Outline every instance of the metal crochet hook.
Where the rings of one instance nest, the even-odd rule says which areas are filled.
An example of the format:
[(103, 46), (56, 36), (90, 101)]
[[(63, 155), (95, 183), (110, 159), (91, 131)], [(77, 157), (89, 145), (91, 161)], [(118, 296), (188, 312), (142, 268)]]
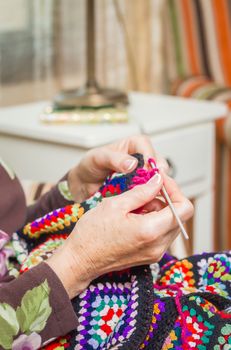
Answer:
[[(168, 204), (171, 209), (174, 216), (177, 222), (182, 233), (187, 241), (189, 238), (189, 237), (184, 227), (182, 222), (177, 213), (169, 196), (164, 185), (163, 184), (162, 191), (164, 196)], [(156, 172), (160, 172), (159, 171), (154, 160), (153, 159), (149, 159), (149, 163), (152, 168), (156, 170)]]

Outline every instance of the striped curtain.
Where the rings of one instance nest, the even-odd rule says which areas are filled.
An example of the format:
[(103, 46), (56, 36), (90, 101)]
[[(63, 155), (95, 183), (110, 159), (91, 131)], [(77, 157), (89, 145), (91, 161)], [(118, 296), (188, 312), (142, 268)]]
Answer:
[(168, 45), (166, 45), (166, 55), (169, 82), (173, 82), (177, 77), (182, 79), (192, 76), (204, 75), (223, 87), (231, 86), (231, 0), (168, 0), (165, 9), (165, 14), (164, 29), (168, 39)]
[[(167, 82), (166, 91), (179, 96), (222, 101), (228, 104), (231, 110), (231, 0), (165, 0), (163, 23), (164, 40), (166, 43), (164, 54), (165, 60), (165, 70), (167, 73), (165, 78)], [(217, 133), (216, 186), (216, 248), (223, 249), (231, 248), (231, 134), (231, 114), (227, 118), (217, 121)]]

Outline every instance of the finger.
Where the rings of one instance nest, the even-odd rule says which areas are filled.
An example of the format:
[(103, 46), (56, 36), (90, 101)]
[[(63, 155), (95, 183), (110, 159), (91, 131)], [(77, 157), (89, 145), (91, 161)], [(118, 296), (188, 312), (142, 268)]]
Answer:
[[(147, 233), (150, 234), (158, 232), (158, 234), (165, 234), (172, 230), (177, 228), (178, 224), (169, 206), (168, 206), (157, 212), (151, 212), (146, 214), (143, 218), (143, 224)], [(181, 202), (177, 202), (174, 206), (179, 216), (182, 221), (187, 221), (191, 217), (193, 213), (192, 204), (188, 199), (184, 198)]]
[[(140, 218), (140, 220), (143, 220), (143, 225), (148, 234), (152, 234), (154, 231), (160, 233), (158, 234), (163, 234), (168, 232), (178, 227), (177, 221), (176, 221), (172, 211), (169, 206), (165, 207), (158, 212), (151, 212)], [(164, 184), (176, 211), (182, 221), (187, 221), (193, 214), (193, 207), (191, 203), (181, 192), (179, 188), (173, 179), (169, 178), (165, 173), (161, 173), (162, 177), (164, 180)]]
[(164, 157), (163, 157), (157, 152), (156, 151), (153, 146), (150, 138), (144, 135), (138, 135), (130, 139), (128, 150), (129, 153), (139, 153), (143, 154), (145, 163), (147, 163), (149, 159), (153, 157), (155, 160), (158, 168), (163, 170), (167, 174), (169, 170), (169, 166), (167, 162)]
[(157, 152), (156, 151), (155, 160), (158, 168), (165, 172), (167, 174), (168, 174), (169, 168), (169, 166), (166, 160)]
[(163, 235), (158, 238), (160, 239), (155, 239), (155, 241), (149, 243), (148, 246), (143, 249), (143, 251), (139, 252), (145, 256), (146, 254), (146, 259), (151, 263), (161, 260), (161, 259), (166, 252), (180, 233), (179, 229), (176, 229), (171, 231), (166, 235)]
[(165, 206), (166, 208), (166, 203), (159, 199), (160, 198), (156, 198), (154, 199), (150, 202), (145, 205), (144, 206), (142, 209), (141, 213), (148, 213), (153, 211), (157, 211), (157, 212), (164, 208)]
[(156, 157), (156, 153), (152, 145), (150, 138), (144, 135), (138, 135), (129, 139), (128, 152), (131, 153), (139, 153), (143, 154), (144, 158), (144, 159), (152, 157)]
[(97, 152), (97, 156), (95, 160), (97, 167), (103, 170), (112, 170), (118, 172), (126, 172), (124, 173), (130, 172), (135, 169), (136, 165), (137, 167), (138, 160), (132, 156), (123, 152), (119, 152), (112, 150), (108, 148), (109, 149), (103, 149), (99, 151), (101, 152)]
[(119, 203), (119, 206), (124, 209), (127, 213), (135, 210), (143, 206), (148, 203), (156, 197), (160, 191), (160, 190), (162, 186), (162, 178), (160, 174), (157, 174), (151, 178), (146, 184), (140, 185), (139, 185), (115, 198)]
[(160, 169), (160, 173), (163, 178), (164, 185), (167, 192), (173, 204), (181, 203), (182, 201), (186, 199), (179, 187), (173, 178), (169, 177), (168, 175), (161, 170)]
[(125, 152), (129, 154), (140, 153), (144, 155), (144, 157), (155, 157), (155, 152), (151, 143), (150, 138), (144, 135), (136, 135), (131, 137), (120, 140), (115, 143), (111, 144), (109, 147), (113, 149), (121, 152)]
[(173, 179), (162, 172), (161, 171), (162, 176), (164, 179), (164, 185), (170, 199), (177, 214), (181, 220), (182, 221), (186, 221), (193, 215), (194, 209), (192, 204), (184, 195), (176, 183)]

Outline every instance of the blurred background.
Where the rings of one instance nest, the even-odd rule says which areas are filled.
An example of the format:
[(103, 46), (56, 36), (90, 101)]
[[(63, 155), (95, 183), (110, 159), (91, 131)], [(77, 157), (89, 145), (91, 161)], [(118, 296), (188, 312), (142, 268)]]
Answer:
[[(85, 64), (86, 60), (85, 47), (85, 22), (86, 0), (0, 0), (0, 105), (6, 105), (50, 98), (62, 87), (69, 88), (82, 85), (85, 80)], [(160, 22), (161, 0), (125, 0), (96, 0), (96, 68), (98, 81), (103, 85), (114, 86), (127, 90), (137, 90), (158, 92), (162, 90), (162, 62), (161, 53), (162, 47)]]

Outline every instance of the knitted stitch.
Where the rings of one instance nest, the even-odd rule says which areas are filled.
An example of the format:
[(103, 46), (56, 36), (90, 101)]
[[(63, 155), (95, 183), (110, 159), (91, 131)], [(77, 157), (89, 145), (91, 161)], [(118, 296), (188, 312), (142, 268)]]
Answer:
[[(79, 321), (79, 326), (67, 335), (44, 347), (48, 349), (75, 349), (82, 350), (105, 349), (121, 349), (126, 350), (145, 349), (149, 350), (186, 349), (210, 350), (229, 349), (231, 345), (231, 316), (226, 310), (231, 307), (231, 252), (211, 254), (202, 254), (179, 260), (166, 254), (160, 262), (149, 266), (133, 268), (118, 272), (112, 272), (99, 278), (91, 283), (88, 288), (72, 301), (73, 306)], [(97, 193), (83, 203), (74, 205), (59, 209), (27, 225), (18, 235), (23, 242), (27, 244), (28, 250), (27, 256), (21, 265), (21, 273), (49, 257), (64, 241), (80, 217), (88, 210), (94, 207), (105, 197), (117, 195), (135, 186), (146, 182), (158, 169), (145, 169), (143, 159), (140, 155), (136, 155), (139, 161), (137, 169), (130, 174), (112, 174), (106, 179), (104, 184)]]

